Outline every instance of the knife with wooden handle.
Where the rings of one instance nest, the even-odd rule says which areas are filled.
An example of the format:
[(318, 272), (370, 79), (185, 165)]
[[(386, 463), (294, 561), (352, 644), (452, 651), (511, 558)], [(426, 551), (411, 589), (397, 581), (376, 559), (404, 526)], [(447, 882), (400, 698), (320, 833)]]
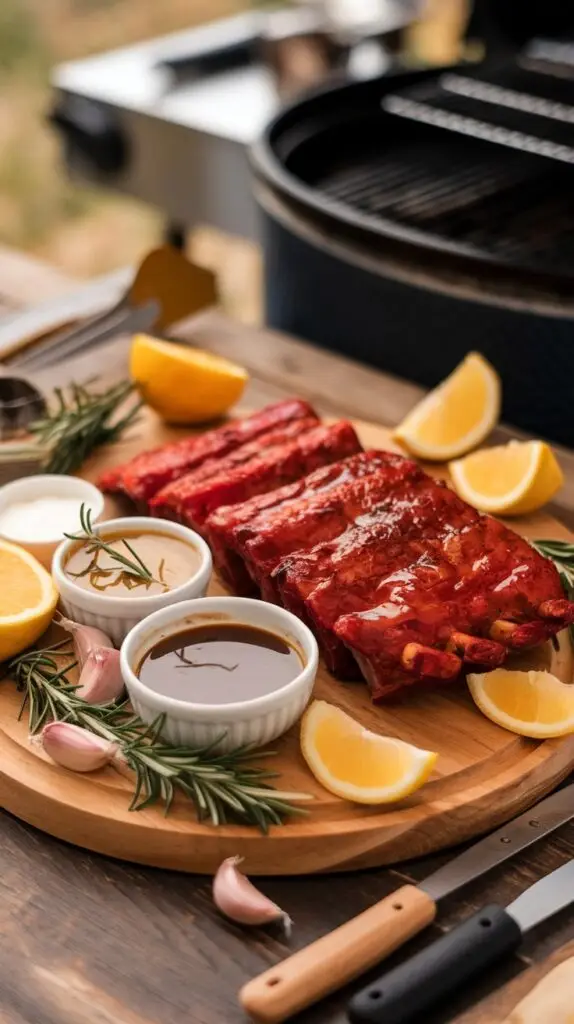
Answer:
[(432, 922), (436, 914), (436, 904), (426, 893), (412, 885), (406, 885), (346, 923), (245, 985), (240, 994), (240, 1001), (245, 1010), (257, 1019), (268, 1024), (282, 1021), (377, 964)]
[(531, 809), (474, 845), (427, 878), (419, 886), (407, 885), (388, 896), (363, 913), (247, 983), (238, 995), (243, 1008), (262, 1024), (279, 1024), (344, 985), (383, 960), (433, 921), (437, 911), (437, 902), (528, 847), (574, 817), (574, 783), (543, 800), (535, 809)]
[[(445, 1001), (452, 992), (483, 973), (486, 969), (517, 950), (527, 932), (574, 903), (574, 861), (570, 861), (535, 883), (508, 906), (504, 908), (495, 904), (485, 907), (416, 955), (365, 988), (352, 998), (348, 1007), (348, 1018), (351, 1024), (418, 1024), (425, 1019), (426, 1012)], [(553, 1018), (541, 1018), (550, 1021), (554, 1024)]]

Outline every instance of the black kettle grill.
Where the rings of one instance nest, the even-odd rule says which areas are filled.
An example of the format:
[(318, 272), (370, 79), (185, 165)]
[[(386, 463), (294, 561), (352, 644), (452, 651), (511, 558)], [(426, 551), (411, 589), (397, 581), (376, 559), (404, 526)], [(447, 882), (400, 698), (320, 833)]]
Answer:
[(348, 83), (311, 95), (279, 113), (255, 148), (256, 195), (262, 212), (265, 254), (267, 319), (270, 324), (424, 385), (433, 386), (471, 349), (482, 351), (504, 378), (504, 419), (537, 435), (574, 446), (574, 418), (570, 409), (574, 364), (574, 11), (561, 1), (544, 5), (544, 20), (538, 15), (539, 5), (483, 0), (468, 30), (486, 37), (487, 58), (481, 63), (440, 70), (392, 74), (373, 81)]

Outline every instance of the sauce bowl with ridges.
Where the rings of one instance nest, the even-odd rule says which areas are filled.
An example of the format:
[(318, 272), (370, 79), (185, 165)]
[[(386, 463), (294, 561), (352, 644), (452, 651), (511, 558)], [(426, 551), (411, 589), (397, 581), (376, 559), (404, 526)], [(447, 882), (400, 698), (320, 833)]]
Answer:
[[(230, 751), (246, 744), (258, 747), (269, 743), (288, 730), (302, 714), (311, 696), (318, 666), (318, 647), (314, 636), (304, 623), (285, 609), (262, 601), (236, 597), (209, 597), (185, 602), (156, 612), (133, 628), (122, 644), (120, 655), (121, 670), (133, 708), (144, 721), (152, 723), (161, 714), (165, 715), (163, 736), (174, 745), (198, 747), (216, 742), (219, 751)], [(249, 626), (274, 633), (288, 642), (298, 652), (301, 659), (301, 669), (297, 676), (280, 688), (261, 696), (224, 704), (206, 704), (168, 697), (148, 687), (138, 677), (137, 672), (145, 655), (160, 641), (181, 631), (202, 625), (219, 624), (223, 622)]]
[(52, 564), (52, 575), (66, 615), (77, 622), (101, 628), (118, 647), (131, 629), (148, 616), (171, 605), (194, 598), (200, 598), (205, 594), (212, 574), (212, 559), (209, 547), (199, 534), (185, 526), (164, 520), (147, 517), (126, 517), (106, 521), (95, 526), (93, 531), (102, 536), (116, 536), (124, 531), (128, 536), (139, 533), (163, 535), (187, 544), (195, 550), (199, 557), (199, 565), (196, 571), (182, 584), (161, 594), (119, 597), (84, 589), (66, 574), (65, 567), (68, 559), (77, 546), (77, 541), (67, 539), (58, 546)]
[[(38, 474), (12, 481), (0, 487), (0, 516), (12, 506), (44, 499), (73, 499), (78, 501), (78, 521), (80, 507), (82, 503), (92, 510), (92, 522), (97, 523), (104, 513), (104, 496), (94, 485), (78, 477), (53, 474)], [(0, 526), (0, 536), (5, 539), (24, 548), (38, 559), (49, 571), (56, 548), (62, 543), (62, 526), (55, 528), (53, 536), (40, 539), (24, 535), (18, 527), (8, 530)]]

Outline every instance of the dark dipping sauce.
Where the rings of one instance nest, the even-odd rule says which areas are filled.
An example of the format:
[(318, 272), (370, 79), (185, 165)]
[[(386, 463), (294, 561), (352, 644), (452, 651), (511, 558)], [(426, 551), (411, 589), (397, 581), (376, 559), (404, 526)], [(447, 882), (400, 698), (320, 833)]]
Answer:
[(298, 676), (303, 668), (303, 659), (288, 642), (278, 635), (259, 628), (237, 623), (211, 623), (189, 628), (161, 640), (145, 654), (136, 672), (139, 679), (150, 689), (168, 697), (199, 704), (220, 705), (251, 700), (279, 690)]

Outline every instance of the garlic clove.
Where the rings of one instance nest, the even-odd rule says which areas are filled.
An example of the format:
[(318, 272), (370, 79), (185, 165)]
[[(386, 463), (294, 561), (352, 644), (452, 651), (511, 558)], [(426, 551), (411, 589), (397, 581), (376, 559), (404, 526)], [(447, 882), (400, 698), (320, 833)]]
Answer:
[(292, 923), (290, 918), (274, 903), (257, 889), (237, 867), (243, 859), (237, 856), (228, 858), (222, 862), (213, 880), (213, 900), (220, 912), (230, 919), (240, 924), (255, 926), (278, 922), (282, 923), (287, 936), (290, 935)]
[(100, 648), (113, 648), (113, 642), (103, 631), (95, 627), (84, 625), (76, 622), (61, 615), (60, 614), (56, 621), (65, 631), (72, 634), (74, 646), (77, 658), (82, 668), (91, 651)]
[(68, 722), (52, 722), (45, 726), (40, 735), (40, 741), (45, 752), (59, 765), (73, 771), (84, 772), (94, 771), (103, 767), (111, 762), (116, 754), (118, 748), (115, 744), (96, 735), (87, 730)]
[(79, 678), (76, 695), (91, 704), (105, 704), (117, 701), (124, 691), (124, 682), (120, 668), (120, 653), (113, 648), (97, 647), (91, 650), (84, 663)]

